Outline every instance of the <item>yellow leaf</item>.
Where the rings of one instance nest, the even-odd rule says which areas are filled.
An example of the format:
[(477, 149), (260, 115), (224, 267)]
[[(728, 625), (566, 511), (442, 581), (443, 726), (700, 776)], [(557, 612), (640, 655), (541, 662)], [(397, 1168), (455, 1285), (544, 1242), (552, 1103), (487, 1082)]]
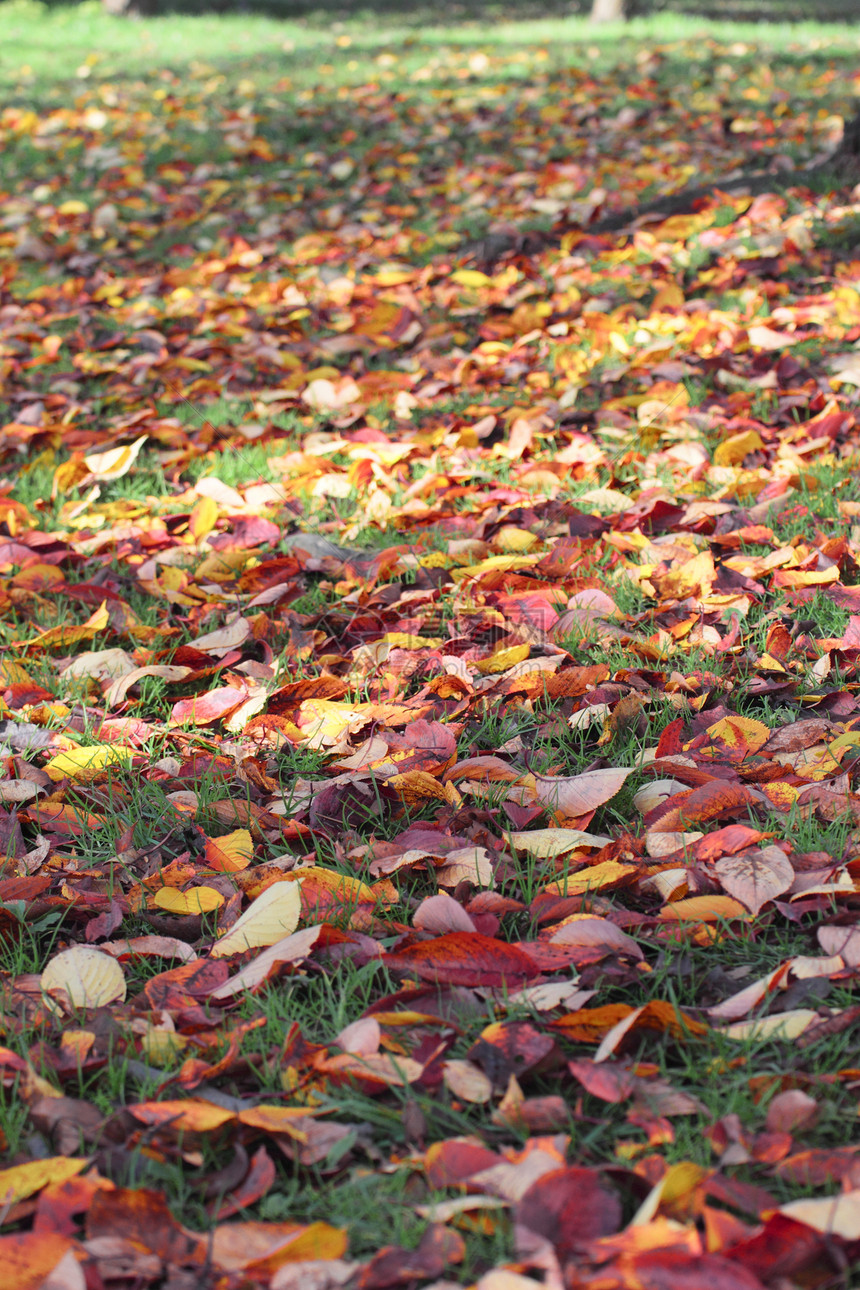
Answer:
[(116, 959), (94, 947), (77, 945), (54, 956), (47, 965), (40, 978), (40, 987), (44, 993), (55, 997), (75, 1008), (94, 1008), (126, 999), (126, 984), (122, 968)]
[(762, 722), (751, 718), (730, 714), (707, 728), (706, 733), (713, 742), (718, 741), (727, 745), (728, 749), (743, 756), (753, 754), (766, 743), (773, 733), (771, 729)]
[(458, 582), (480, 577), (491, 572), (503, 573), (521, 568), (533, 567), (538, 557), (534, 555), (520, 556), (504, 554), (489, 557), (477, 564), (452, 570), (451, 577), (453, 581)]
[(505, 525), (498, 531), (494, 541), (503, 551), (513, 553), (531, 550), (540, 540), (537, 535), (527, 530), (510, 525)]
[(90, 1163), (86, 1158), (76, 1159), (62, 1156), (30, 1161), (0, 1171), (0, 1205), (12, 1205), (35, 1194), (50, 1185), (60, 1185), (80, 1173)]
[(64, 778), (93, 779), (109, 767), (125, 765), (134, 755), (134, 749), (124, 745), (113, 744), (78, 747), (62, 752), (50, 760), (44, 768), (51, 780), (58, 781)]
[(741, 464), (746, 456), (764, 447), (763, 441), (756, 430), (747, 430), (731, 436), (718, 445), (714, 453), (714, 466), (733, 466)]
[(147, 1023), (146, 1029), (139, 1037), (139, 1048), (141, 1056), (152, 1065), (163, 1066), (172, 1061), (186, 1048), (189, 1042), (188, 1038), (166, 1027), (157, 1027)]
[(148, 436), (144, 434), (131, 444), (117, 447), (102, 453), (86, 455), (83, 460), (91, 474), (96, 480), (106, 482), (119, 479), (129, 472)]
[(491, 277), (477, 270), (467, 269), (459, 269), (449, 275), (449, 280), (456, 284), (476, 289), (485, 288), (491, 286), (493, 281)]
[(651, 1225), (659, 1210), (665, 1209), (674, 1217), (683, 1217), (672, 1212), (678, 1209), (685, 1210), (691, 1203), (700, 1185), (709, 1172), (697, 1164), (689, 1161), (680, 1161), (670, 1167), (662, 1179), (656, 1184), (630, 1222), (631, 1229)]
[(204, 859), (207, 866), (220, 872), (234, 873), (247, 868), (252, 859), (254, 846), (251, 833), (246, 829), (240, 828), (218, 838), (207, 838), (205, 846)]
[(163, 887), (154, 893), (153, 902), (158, 907), (176, 915), (199, 914), (212, 911), (222, 906), (225, 902), (224, 896), (214, 888), (199, 885), (185, 892), (173, 887)]
[(425, 637), (402, 632), (389, 632), (382, 638), (384, 642), (393, 648), (411, 649), (428, 648), (437, 648), (444, 643), (442, 638), (432, 637)]
[[(212, 582), (219, 584), (225, 583), (234, 579), (245, 569), (253, 553), (246, 550), (217, 552), (204, 559), (196, 568), (194, 574), (197, 583)], [(212, 501), (211, 497), (204, 500)]]
[(241, 953), (249, 949), (268, 947), (294, 932), (298, 924), (301, 910), (301, 894), (298, 885), (290, 882), (278, 882), (269, 887), (255, 900), (227, 933), (212, 947), (211, 955), (216, 958)]
[(617, 861), (609, 860), (577, 871), (556, 882), (549, 884), (544, 890), (550, 893), (566, 896), (575, 896), (590, 891), (619, 886), (627, 876), (638, 872), (639, 867), (632, 864), (624, 864)]
[(457, 791), (451, 783), (443, 785), (428, 771), (413, 770), (404, 773), (390, 776), (386, 782), (386, 787), (396, 792), (407, 805), (416, 805), (424, 802), (428, 799), (434, 799), (452, 804), (459, 804)]
[(90, 639), (107, 629), (110, 619), (105, 601), (99, 607), (84, 624), (77, 626), (58, 626), (48, 629), (29, 641), (15, 642), (25, 648), (50, 648), (56, 646), (68, 646)]
[(509, 668), (527, 659), (530, 654), (530, 647), (527, 643), (499, 650), (488, 658), (477, 661), (474, 666), (482, 674), (493, 674), (505, 672)]
[(214, 529), (218, 519), (219, 510), (216, 502), (213, 498), (204, 496), (197, 502), (192, 510), (189, 520), (189, 531), (194, 539), (199, 542)]

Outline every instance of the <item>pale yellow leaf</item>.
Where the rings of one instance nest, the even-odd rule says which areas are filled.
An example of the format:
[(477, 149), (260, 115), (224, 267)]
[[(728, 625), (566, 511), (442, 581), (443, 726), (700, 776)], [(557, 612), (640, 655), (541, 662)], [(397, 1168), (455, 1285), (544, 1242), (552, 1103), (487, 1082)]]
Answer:
[(129, 472), (148, 436), (144, 434), (131, 444), (117, 447), (104, 452), (85, 456), (84, 461), (94, 479), (105, 482), (119, 479)]
[(482, 847), (463, 847), (447, 853), (444, 862), (437, 870), (437, 880), (441, 886), (452, 889), (457, 887), (461, 881), (470, 881), (475, 887), (492, 888), (496, 883), (491, 859), (486, 849)]
[(117, 960), (94, 947), (76, 945), (55, 955), (48, 963), (40, 978), (40, 985), (43, 992), (75, 1008), (95, 1008), (126, 999), (126, 984), (122, 968)]
[(808, 1028), (821, 1020), (819, 1014), (809, 1009), (796, 1009), (781, 1013), (772, 1014), (764, 1018), (737, 1022), (723, 1029), (721, 1033), (731, 1039), (739, 1041), (765, 1041), (770, 1039), (789, 1040), (795, 1039)]
[(469, 1061), (453, 1059), (443, 1063), (443, 1077), (445, 1085), (456, 1098), (472, 1104), (484, 1104), (492, 1098), (493, 1084), (481, 1068)]
[(278, 967), (285, 963), (297, 963), (308, 957), (320, 937), (321, 926), (306, 927), (283, 938), (265, 950), (222, 985), (215, 988), (208, 997), (215, 1002), (232, 999), (238, 995), (250, 992), (265, 982)]
[(578, 829), (554, 828), (547, 828), (534, 830), (508, 833), (507, 837), (512, 847), (518, 851), (524, 851), (539, 858), (553, 858), (576, 849), (585, 848), (601, 848), (611, 841), (609, 837), (594, 835)]
[(294, 932), (298, 924), (301, 910), (301, 894), (299, 886), (293, 882), (278, 882), (269, 887), (259, 895), (228, 932), (211, 948), (212, 957), (225, 957), (252, 949), (268, 947)]
[(571, 777), (547, 777), (535, 774), (535, 794), (538, 801), (553, 811), (559, 811), (570, 818), (588, 814), (615, 796), (621, 789), (632, 770), (628, 768), (608, 768), (589, 772)]
[(790, 1202), (780, 1207), (780, 1213), (821, 1233), (836, 1236), (848, 1241), (860, 1240), (860, 1189), (856, 1188), (835, 1196), (803, 1199)]

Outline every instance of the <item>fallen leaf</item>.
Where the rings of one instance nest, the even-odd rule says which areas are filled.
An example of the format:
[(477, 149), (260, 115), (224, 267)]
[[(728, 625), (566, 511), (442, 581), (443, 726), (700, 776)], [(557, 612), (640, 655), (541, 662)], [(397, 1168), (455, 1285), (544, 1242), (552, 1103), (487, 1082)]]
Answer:
[(836, 1196), (801, 1199), (780, 1206), (779, 1213), (829, 1236), (837, 1236), (852, 1242), (860, 1239), (860, 1189), (853, 1189)]
[(179, 916), (204, 914), (220, 908), (225, 902), (224, 894), (211, 887), (201, 885), (182, 891), (173, 887), (162, 887), (153, 894), (153, 902), (158, 908)]
[(127, 764), (134, 755), (134, 749), (115, 744), (95, 746), (84, 746), (67, 750), (50, 759), (45, 768), (46, 772), (52, 780), (59, 781), (66, 777), (88, 779), (94, 778), (111, 767), (121, 767)]
[(121, 967), (116, 959), (93, 947), (76, 945), (57, 954), (49, 961), (40, 978), (40, 987), (45, 994), (62, 1003), (69, 1009), (88, 1009), (102, 1007), (111, 1003), (124, 1000), (126, 996), (126, 981)]
[(782, 850), (774, 845), (762, 848), (743, 851), (717, 861), (714, 866), (714, 870), (724, 890), (743, 903), (752, 915), (756, 916), (764, 905), (775, 899), (790, 888), (795, 878), (793, 867)]
[(84, 456), (84, 462), (92, 477), (101, 482), (111, 482), (123, 477), (131, 470), (148, 436), (144, 434), (128, 445), (119, 446), (101, 453)]
[(538, 801), (553, 811), (559, 811), (569, 818), (587, 815), (614, 797), (620, 790), (631, 773), (630, 769), (607, 769), (594, 771), (571, 777), (553, 777), (535, 776), (535, 794)]
[(455, 1097), (472, 1104), (483, 1104), (490, 1100), (493, 1090), (492, 1082), (479, 1067), (466, 1060), (449, 1060), (443, 1064), (443, 1077), (446, 1086)]
[(295, 931), (301, 914), (301, 894), (298, 886), (294, 883), (283, 882), (272, 885), (257, 897), (226, 934), (214, 944), (210, 952), (213, 958), (226, 957), (252, 949), (272, 946)]

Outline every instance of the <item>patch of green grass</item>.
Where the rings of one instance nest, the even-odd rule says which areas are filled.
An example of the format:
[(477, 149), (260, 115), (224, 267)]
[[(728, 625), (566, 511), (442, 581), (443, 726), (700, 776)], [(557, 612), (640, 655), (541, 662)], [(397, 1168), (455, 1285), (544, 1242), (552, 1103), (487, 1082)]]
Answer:
[[(769, 811), (761, 813), (761, 830), (767, 832), (774, 832), (776, 839), (788, 840), (797, 853), (814, 852), (824, 852), (836, 862), (846, 858), (853, 858), (857, 843), (854, 833), (854, 823), (850, 810), (831, 821), (820, 820), (810, 807), (800, 808), (794, 803), (788, 812)], [(759, 816), (759, 812), (753, 807), (753, 815)]]
[[(663, 1077), (675, 1089), (690, 1094), (704, 1104), (701, 1112), (674, 1118), (672, 1139), (661, 1148), (667, 1162), (690, 1160), (712, 1168), (717, 1159), (703, 1131), (724, 1115), (737, 1114), (749, 1133), (764, 1131), (767, 1106), (795, 1069), (816, 1079), (852, 1065), (852, 1041), (846, 1033), (832, 1035), (793, 1056), (791, 1042), (779, 1038), (734, 1040), (712, 1028), (706, 1035), (656, 1043), (654, 1035), (646, 1032), (627, 1046), (625, 1056), (628, 1063), (656, 1061)], [(613, 990), (618, 1001), (633, 1005), (659, 997), (696, 1016), (698, 1007), (722, 1001), (794, 956), (817, 953), (812, 927), (782, 924), (765, 916), (765, 921), (751, 926), (746, 936), (740, 928), (715, 923), (716, 939), (705, 945), (681, 934), (664, 941), (655, 956), (648, 954), (652, 970), (641, 978), (639, 989), (626, 985)], [(604, 1159), (615, 1151), (619, 1136), (635, 1144), (640, 1132), (623, 1123), (625, 1104), (614, 1107), (585, 1094), (582, 1117), (574, 1124), (576, 1158), (584, 1161)], [(802, 1148), (844, 1143), (844, 1117), (851, 1114), (851, 1092), (847, 1086), (828, 1081), (810, 1087), (821, 1108), (816, 1126), (803, 1134)], [(851, 1006), (855, 1000), (849, 983), (835, 987), (823, 977), (795, 981), (793, 1000), (785, 996), (784, 1007), (810, 1007), (823, 1000), (833, 1008)], [(774, 1177), (753, 1162), (732, 1170), (738, 1177), (774, 1188), (783, 1201), (803, 1194), (803, 1188)], [(762, 1013), (778, 1011), (784, 1002), (779, 995), (767, 997)], [(579, 1055), (589, 1056), (588, 1046), (580, 1046)], [(561, 1041), (568, 1054), (576, 1049)], [(640, 1139), (639, 1155), (647, 1145)]]

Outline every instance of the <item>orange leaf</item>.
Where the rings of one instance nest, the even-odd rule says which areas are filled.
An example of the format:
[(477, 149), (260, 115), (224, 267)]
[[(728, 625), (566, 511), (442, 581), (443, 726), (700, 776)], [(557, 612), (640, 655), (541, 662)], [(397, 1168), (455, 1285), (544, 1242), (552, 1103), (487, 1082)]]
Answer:
[(749, 919), (749, 911), (738, 901), (728, 896), (715, 895), (691, 896), (682, 900), (666, 904), (661, 910), (658, 916), (661, 921), (671, 921), (686, 920), (698, 922), (711, 922), (721, 920)]
[(172, 1134), (187, 1133), (210, 1134), (236, 1119), (235, 1114), (212, 1103), (200, 1100), (188, 1099), (175, 1101), (146, 1102), (129, 1106), (127, 1110), (136, 1119), (153, 1128), (163, 1128)]
[(675, 1039), (684, 1039), (690, 1035), (699, 1036), (708, 1033), (708, 1027), (680, 1012), (672, 1003), (657, 998), (636, 1009), (616, 1024), (604, 1037), (594, 1057), (594, 1062), (602, 1062), (614, 1053), (628, 1033), (633, 1030), (649, 1029), (670, 1033)]
[(691, 826), (732, 814), (739, 814), (746, 806), (750, 799), (746, 789), (742, 785), (721, 779), (714, 779), (700, 785), (692, 790), (677, 807), (671, 808), (657, 819), (649, 819), (650, 827), (661, 832), (684, 832)]
[(635, 1011), (630, 1004), (607, 1004), (589, 1009), (583, 1009), (564, 1015), (551, 1023), (553, 1028), (562, 1031), (567, 1038), (576, 1042), (597, 1042)]
[(0, 1282), (11, 1290), (39, 1290), (47, 1278), (75, 1246), (70, 1239), (57, 1233), (46, 1231), (31, 1231), (22, 1233), (13, 1233), (0, 1237)]

